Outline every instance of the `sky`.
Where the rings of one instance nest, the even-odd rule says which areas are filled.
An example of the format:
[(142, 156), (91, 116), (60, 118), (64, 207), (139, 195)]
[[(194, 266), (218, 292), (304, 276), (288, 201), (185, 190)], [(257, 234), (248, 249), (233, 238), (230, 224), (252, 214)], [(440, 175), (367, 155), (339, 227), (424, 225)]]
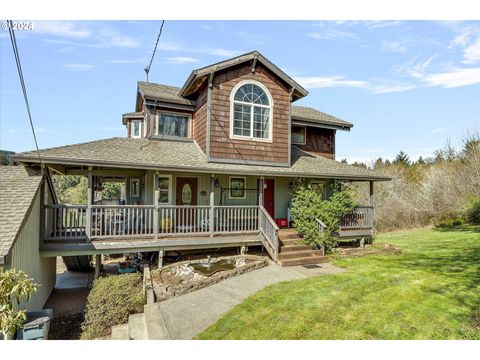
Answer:
[[(259, 51), (308, 90), (309, 95), (293, 104), (313, 107), (355, 124), (350, 132), (338, 131), (336, 139), (336, 159), (367, 162), (379, 157), (392, 159), (402, 149), (413, 159), (432, 156), (433, 151), (444, 146), (449, 141), (459, 148), (464, 134), (480, 129), (480, 21), (173, 21), (166, 21), (150, 73), (150, 81), (181, 87), (192, 70), (254, 50)], [(44, 148), (127, 135), (121, 120), (122, 113), (134, 111), (137, 80), (145, 80), (144, 68), (150, 60), (161, 21), (33, 21), (33, 30), (16, 31), (17, 41), (39, 146)], [(0, 29), (0, 149), (18, 152), (34, 149), (34, 143), (27, 116), (8, 32)]]

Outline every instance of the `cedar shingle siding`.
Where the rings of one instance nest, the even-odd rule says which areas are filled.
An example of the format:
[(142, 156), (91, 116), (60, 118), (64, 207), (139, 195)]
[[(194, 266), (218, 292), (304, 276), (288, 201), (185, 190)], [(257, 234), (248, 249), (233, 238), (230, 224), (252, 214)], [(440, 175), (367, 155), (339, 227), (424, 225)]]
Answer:
[[(215, 74), (211, 96), (211, 107), (212, 111), (210, 137), (210, 158), (263, 161), (288, 164), (289, 109), (290, 105), (288, 88), (284, 83), (261, 64), (257, 64), (255, 73), (252, 73), (250, 64), (246, 63)], [(238, 82), (248, 79), (259, 81), (270, 91), (274, 103), (273, 110), (273, 142), (268, 142), (230, 139), (230, 95), (233, 88)]]
[(312, 127), (307, 127), (306, 132), (306, 145), (296, 145), (300, 148), (305, 151), (331, 159), (335, 159), (335, 131), (331, 129), (316, 128)]
[(197, 142), (203, 151), (206, 152), (206, 144), (207, 122), (207, 86), (204, 85), (199, 91), (198, 96), (196, 103), (196, 109), (193, 116), (192, 136)]

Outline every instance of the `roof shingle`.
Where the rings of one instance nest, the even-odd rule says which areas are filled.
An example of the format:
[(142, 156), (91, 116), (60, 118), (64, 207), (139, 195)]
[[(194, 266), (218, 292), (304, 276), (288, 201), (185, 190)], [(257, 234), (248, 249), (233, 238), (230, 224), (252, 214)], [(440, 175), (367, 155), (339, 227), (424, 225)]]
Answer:
[(33, 200), (42, 180), (43, 175), (42, 171), (29, 169), (23, 166), (0, 166), (0, 263), (3, 263), (3, 257), (7, 256), (14, 243), (19, 232), (25, 221)]
[[(194, 141), (176, 141), (121, 138), (111, 138), (84, 143), (48, 149), (40, 150), (42, 160), (47, 163), (58, 164), (114, 167), (125, 168), (174, 170), (198, 172), (276, 176), (308, 177), (367, 180), (388, 180), (389, 178), (380, 175), (373, 171), (341, 163), (305, 152), (296, 147), (292, 147), (292, 167), (286, 167), (258, 165), (246, 163), (240, 164), (208, 162), (203, 152)], [(14, 157), (15, 161), (26, 162), (38, 162), (38, 156), (35, 151), (18, 154)]]

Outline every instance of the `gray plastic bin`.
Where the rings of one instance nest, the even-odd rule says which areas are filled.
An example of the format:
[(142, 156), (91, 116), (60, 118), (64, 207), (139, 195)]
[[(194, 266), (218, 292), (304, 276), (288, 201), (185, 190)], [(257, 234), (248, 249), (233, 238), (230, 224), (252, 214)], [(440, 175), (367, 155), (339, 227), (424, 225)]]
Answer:
[(23, 327), (17, 331), (17, 340), (47, 340), (50, 325), (50, 321), (53, 313), (52, 309), (43, 309), (45, 310), (26, 312), (27, 319)]

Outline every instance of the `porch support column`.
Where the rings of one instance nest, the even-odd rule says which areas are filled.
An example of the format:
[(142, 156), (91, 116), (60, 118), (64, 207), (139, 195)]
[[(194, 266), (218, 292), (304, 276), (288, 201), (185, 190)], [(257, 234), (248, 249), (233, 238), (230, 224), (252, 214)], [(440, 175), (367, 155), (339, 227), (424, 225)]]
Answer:
[(88, 180), (87, 199), (86, 220), (85, 229), (87, 238), (89, 241), (91, 236), (92, 218), (92, 211), (91, 206), (93, 203), (93, 177), (91, 169), (89, 169), (88, 176)]
[(369, 183), (369, 198), (370, 206), (374, 207), (375, 205), (374, 187), (374, 183), (375, 182), (371, 181)]
[(370, 181), (369, 184), (369, 202), (371, 207), (372, 207), (370, 215), (371, 217), (371, 222), (372, 232), (373, 230), (373, 223), (375, 207), (375, 203), (374, 186), (374, 181)]
[(260, 176), (259, 181), (259, 206), (263, 206), (264, 204), (264, 182), (265, 184), (264, 177), (262, 176)]
[(95, 279), (97, 279), (99, 278), (102, 264), (102, 255), (100, 254), (96, 254), (95, 257)]
[[(159, 191), (157, 173), (153, 174), (153, 179), (155, 192), (154, 193), (154, 210), (153, 219), (154, 225), (153, 223), (153, 228), (155, 239), (159, 238), (158, 237), (159, 229), (159, 210), (158, 205)], [(159, 260), (160, 262), (160, 257)]]
[(210, 207), (209, 212), (209, 227), (210, 237), (214, 237), (214, 209), (215, 201), (214, 203), (215, 193), (215, 175), (211, 173), (210, 184), (210, 199), (209, 203)]
[(164, 250), (159, 250), (158, 267), (159, 268), (163, 267), (164, 255)]

